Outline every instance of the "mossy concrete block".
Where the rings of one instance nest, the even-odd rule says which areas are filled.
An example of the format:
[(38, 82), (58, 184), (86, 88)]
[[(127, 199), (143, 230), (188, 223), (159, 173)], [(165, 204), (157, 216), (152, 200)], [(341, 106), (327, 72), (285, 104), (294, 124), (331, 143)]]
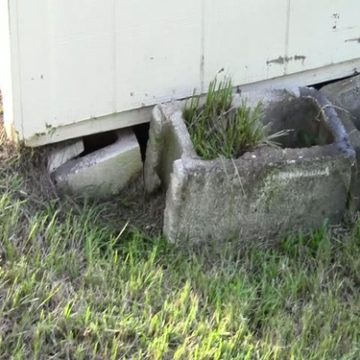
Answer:
[(54, 174), (54, 179), (59, 190), (68, 193), (75, 194), (81, 196), (87, 196), (99, 198), (106, 198), (118, 193), (122, 189), (135, 177), (140, 175), (143, 167), (139, 145), (135, 135), (132, 130), (119, 130), (117, 133), (117, 138), (116, 142), (99, 150), (70, 161), (58, 168)]
[[(248, 105), (254, 106), (260, 99), (264, 106), (263, 122), (269, 125), (270, 132), (288, 129), (293, 130), (287, 138), (282, 138), (282, 147), (261, 146), (237, 159), (217, 159), (210, 161), (201, 160), (195, 152), (182, 115), (185, 104), (181, 102), (158, 106), (154, 111), (150, 127), (150, 136), (145, 167), (147, 189), (153, 192), (160, 184), (167, 192), (164, 220), (164, 233), (170, 241), (198, 243), (213, 241), (218, 242), (235, 239), (245, 242), (254, 241), (265, 242), (274, 241), (290, 233), (301, 230), (305, 231), (321, 227), (324, 222), (339, 223), (345, 212), (351, 180), (351, 172), (355, 157), (354, 151), (349, 142), (348, 136), (336, 113), (324, 96), (314, 89), (303, 88), (292, 91), (271, 91), (244, 95), (234, 98), (234, 104), (240, 104), (246, 97)], [(304, 131), (308, 137), (304, 141)]]

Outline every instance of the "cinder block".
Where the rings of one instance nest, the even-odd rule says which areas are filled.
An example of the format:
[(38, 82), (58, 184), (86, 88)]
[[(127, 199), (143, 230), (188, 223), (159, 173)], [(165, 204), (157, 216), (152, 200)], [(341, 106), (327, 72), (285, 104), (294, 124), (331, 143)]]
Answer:
[(139, 145), (135, 135), (132, 130), (125, 129), (117, 132), (117, 141), (113, 144), (77, 159), (72, 160), (63, 165), (54, 172), (54, 179), (60, 191), (76, 194), (82, 196), (88, 196), (100, 198), (106, 198), (117, 193), (127, 185), (135, 177), (139, 175), (143, 167)]
[[(293, 130), (288, 137), (280, 138), (282, 147), (261, 146), (237, 159), (227, 159), (203, 160), (196, 154), (183, 118), (184, 101), (162, 105), (154, 109), (147, 152), (145, 178), (147, 190), (151, 192), (161, 185), (167, 192), (164, 219), (164, 235), (173, 242), (205, 243), (209, 241), (219, 242), (235, 239), (240, 242), (251, 242), (268, 243), (300, 230), (307, 231), (321, 227), (326, 219), (331, 223), (339, 223), (345, 212), (350, 187), (352, 166), (355, 160), (355, 154), (342, 123), (326, 98), (314, 89), (302, 88), (291, 91), (275, 91), (246, 94), (234, 98), (234, 105), (241, 104), (244, 98), (251, 107), (261, 100), (264, 106), (263, 122), (271, 125), (271, 132), (289, 129)], [(304, 130), (315, 141), (308, 146), (299, 140)]]
[(82, 139), (77, 139), (75, 140), (71, 140), (60, 143), (53, 146), (48, 156), (48, 170), (51, 174), (58, 168), (65, 163), (81, 154), (84, 150), (84, 144)]
[(335, 82), (322, 88), (321, 91), (330, 101), (334, 105), (334, 109), (337, 113), (349, 135), (350, 142), (356, 153), (356, 164), (353, 168), (351, 185), (348, 203), (350, 212), (352, 212), (360, 209), (360, 130), (360, 75), (348, 79)]

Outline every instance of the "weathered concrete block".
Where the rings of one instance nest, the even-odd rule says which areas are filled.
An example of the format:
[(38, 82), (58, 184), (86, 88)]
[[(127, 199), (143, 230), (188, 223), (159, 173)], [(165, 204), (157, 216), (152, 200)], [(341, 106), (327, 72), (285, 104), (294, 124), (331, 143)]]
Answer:
[(344, 80), (338, 81), (323, 87), (321, 91), (333, 104), (342, 109), (349, 112), (353, 116), (353, 120), (357, 128), (360, 128), (360, 75)]
[(342, 122), (349, 136), (350, 142), (356, 153), (356, 166), (353, 167), (352, 179), (348, 202), (350, 211), (360, 210), (360, 126), (360, 75), (348, 79), (335, 82), (322, 88), (321, 91), (331, 102), (334, 106), (334, 108)]
[(166, 207), (164, 217), (164, 233), (171, 242), (189, 241), (193, 243), (238, 239), (245, 242), (254, 240), (268, 242), (295, 231), (318, 228), (327, 220), (331, 223), (339, 223), (345, 211), (351, 179), (351, 171), (355, 156), (354, 151), (349, 143), (348, 136), (336, 113), (324, 96), (314, 89), (302, 88), (292, 91), (273, 91), (242, 95), (234, 98), (234, 104), (240, 104), (246, 97), (248, 105), (255, 105), (260, 99), (264, 106), (264, 122), (272, 133), (286, 129), (293, 129), (290, 135), (280, 139), (282, 147), (261, 146), (237, 159), (219, 159), (208, 161), (200, 159), (195, 152), (183, 118), (184, 102), (161, 105), (154, 109), (147, 152), (145, 180), (148, 191), (154, 191), (161, 184), (167, 191)]
[(48, 170), (51, 174), (53, 172), (62, 165), (81, 154), (84, 150), (84, 144), (82, 139), (77, 139), (75, 140), (71, 140), (60, 143), (53, 146), (48, 156)]
[(141, 157), (140, 148), (135, 135), (131, 130), (122, 130), (117, 133), (117, 141), (113, 144), (77, 159), (71, 160), (57, 169), (54, 174), (54, 179), (59, 190), (83, 196), (88, 196), (105, 198), (117, 193), (123, 188), (136, 176), (141, 172), (143, 166)]

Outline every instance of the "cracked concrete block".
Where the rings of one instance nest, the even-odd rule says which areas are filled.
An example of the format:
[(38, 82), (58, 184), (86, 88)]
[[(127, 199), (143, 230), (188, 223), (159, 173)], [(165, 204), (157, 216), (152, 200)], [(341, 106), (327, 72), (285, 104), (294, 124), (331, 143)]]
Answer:
[(349, 210), (352, 212), (360, 209), (360, 130), (360, 75), (348, 79), (335, 82), (322, 88), (321, 91), (331, 102), (334, 106), (334, 109), (337, 113), (349, 135), (350, 142), (356, 153), (356, 166), (353, 167), (351, 186), (349, 197)]
[(84, 150), (84, 144), (82, 139), (77, 139), (75, 140), (71, 140), (60, 143), (53, 146), (48, 156), (48, 168), (49, 174), (53, 172), (62, 165), (81, 154)]
[[(164, 235), (173, 242), (205, 243), (211, 241), (219, 242), (236, 239), (241, 242), (255, 241), (265, 243), (276, 240), (292, 232), (312, 230), (321, 227), (325, 220), (337, 224), (343, 217), (346, 207), (355, 155), (347, 134), (336, 113), (325, 97), (314, 89), (302, 88), (293, 91), (277, 90), (244, 95), (234, 98), (234, 104), (240, 104), (245, 99), (253, 107), (260, 99), (264, 106), (263, 122), (268, 125), (270, 133), (292, 128), (290, 135), (281, 139), (281, 147), (260, 146), (237, 159), (217, 159), (209, 161), (203, 160), (196, 154), (183, 118), (184, 102), (165, 104), (154, 109), (147, 152), (145, 179), (148, 191), (154, 191), (160, 184), (167, 192), (164, 219)], [(304, 140), (305, 133), (310, 142)]]
[(139, 145), (135, 135), (132, 130), (121, 130), (117, 132), (117, 138), (116, 142), (108, 146), (79, 158), (70, 161), (58, 168), (54, 174), (54, 179), (60, 191), (76, 194), (82, 196), (88, 196), (100, 198), (106, 198), (117, 193), (127, 185), (132, 179), (140, 174), (143, 167)]

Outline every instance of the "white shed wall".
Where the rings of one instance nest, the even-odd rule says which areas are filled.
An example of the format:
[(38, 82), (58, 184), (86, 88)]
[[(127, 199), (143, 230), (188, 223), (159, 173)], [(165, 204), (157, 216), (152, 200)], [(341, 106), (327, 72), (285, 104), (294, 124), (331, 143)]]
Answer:
[(231, 76), (235, 85), (250, 86), (276, 86), (280, 84), (309, 84), (349, 75), (360, 69), (360, 2), (355, 0), (184, 0), (177, 2), (166, 0), (145, 1), (141, 0), (11, 0), (9, 9), (10, 21), (6, 20), (8, 0), (1, 0), (0, 19), (2, 28), (9, 24), (10, 42), (1, 41), (1, 57), (10, 60), (2, 67), (7, 79), (4, 90), (6, 121), (13, 124), (21, 139), (33, 146), (148, 121), (151, 106), (157, 103), (190, 96), (195, 88), (200, 92), (205, 92), (208, 84), (220, 70)]

